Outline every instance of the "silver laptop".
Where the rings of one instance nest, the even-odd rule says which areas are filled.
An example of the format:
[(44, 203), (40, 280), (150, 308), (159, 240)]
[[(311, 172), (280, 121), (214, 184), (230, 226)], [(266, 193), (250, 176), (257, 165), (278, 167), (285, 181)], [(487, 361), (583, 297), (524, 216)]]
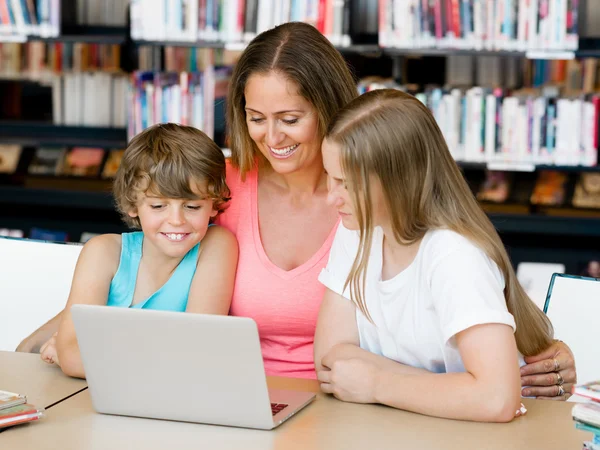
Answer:
[(94, 409), (101, 413), (272, 430), (313, 400), (316, 394), (307, 392), (268, 390), (256, 324), (250, 318), (120, 308), (104, 306), (74, 305), (71, 310), (83, 363)]

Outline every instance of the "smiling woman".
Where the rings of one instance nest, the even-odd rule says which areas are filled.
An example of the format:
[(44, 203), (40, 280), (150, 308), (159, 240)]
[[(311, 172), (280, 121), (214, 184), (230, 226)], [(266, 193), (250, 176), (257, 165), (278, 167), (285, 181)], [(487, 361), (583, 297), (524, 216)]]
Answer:
[(329, 121), (338, 109), (356, 96), (355, 83), (342, 56), (314, 27), (301, 23), (287, 23), (261, 34), (249, 44), (235, 67), (230, 84), (227, 115), (232, 158), (227, 170), (227, 182), (233, 192), (230, 208), (216, 220), (235, 233), (239, 243), (240, 259), (230, 314), (251, 317), (257, 322), (267, 374), (311, 378), (315, 377), (313, 358), (313, 340), (318, 310), (323, 291), (317, 280), (318, 273), (325, 266), (339, 217), (335, 209), (327, 203), (327, 186), (320, 149), (323, 135)]

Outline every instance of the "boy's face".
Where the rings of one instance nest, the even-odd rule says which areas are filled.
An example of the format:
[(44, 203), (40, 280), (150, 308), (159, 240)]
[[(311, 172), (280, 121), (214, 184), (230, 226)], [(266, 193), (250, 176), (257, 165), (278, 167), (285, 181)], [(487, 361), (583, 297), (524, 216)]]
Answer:
[(132, 217), (138, 217), (145, 237), (151, 245), (168, 257), (181, 258), (205, 236), (211, 218), (216, 216), (217, 212), (213, 207), (213, 200), (206, 197), (197, 187), (193, 192), (199, 196), (195, 199), (178, 199), (162, 197), (151, 192), (139, 193), (137, 207), (128, 213)]

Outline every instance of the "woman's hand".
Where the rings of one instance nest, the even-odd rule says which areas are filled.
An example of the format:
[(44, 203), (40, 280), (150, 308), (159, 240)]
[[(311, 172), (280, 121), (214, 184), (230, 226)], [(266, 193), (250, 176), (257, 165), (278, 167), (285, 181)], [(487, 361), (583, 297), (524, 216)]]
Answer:
[(567, 345), (561, 341), (555, 340), (553, 344), (546, 350), (538, 355), (525, 358), (526, 365), (521, 368), (521, 381), (523, 388), (522, 395), (526, 397), (535, 397), (539, 399), (558, 400), (566, 400), (571, 394), (572, 387), (577, 381), (577, 377), (574, 358), (573, 354)]
[(52, 336), (46, 343), (41, 346), (40, 353), (41, 359), (45, 362), (49, 364), (55, 364), (60, 367), (56, 346), (56, 337), (58, 333), (56, 331)]
[(317, 372), (317, 378), (321, 383), (321, 390), (326, 393), (332, 394), (340, 400), (349, 402), (362, 403), (376, 403), (375, 392), (377, 382), (378, 370), (377, 366), (374, 362), (362, 357), (352, 357), (348, 358), (338, 352), (333, 348), (322, 360), (322, 364), (324, 369)]

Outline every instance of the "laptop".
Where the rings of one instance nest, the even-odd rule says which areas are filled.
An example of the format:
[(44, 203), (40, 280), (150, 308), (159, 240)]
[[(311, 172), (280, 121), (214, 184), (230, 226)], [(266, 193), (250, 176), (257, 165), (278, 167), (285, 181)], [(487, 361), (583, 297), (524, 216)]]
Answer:
[(557, 273), (552, 276), (548, 290), (544, 311), (553, 324), (555, 338), (562, 340), (569, 346), (575, 358), (577, 373), (578, 383), (584, 383), (600, 379), (600, 360), (598, 356), (597, 345), (600, 340), (600, 328), (597, 321), (600, 317), (600, 279), (587, 277), (562, 274)]
[(272, 430), (314, 400), (316, 394), (308, 392), (268, 390), (256, 323), (249, 318), (84, 305), (73, 305), (71, 309), (78, 342), (94, 409), (99, 413)]

